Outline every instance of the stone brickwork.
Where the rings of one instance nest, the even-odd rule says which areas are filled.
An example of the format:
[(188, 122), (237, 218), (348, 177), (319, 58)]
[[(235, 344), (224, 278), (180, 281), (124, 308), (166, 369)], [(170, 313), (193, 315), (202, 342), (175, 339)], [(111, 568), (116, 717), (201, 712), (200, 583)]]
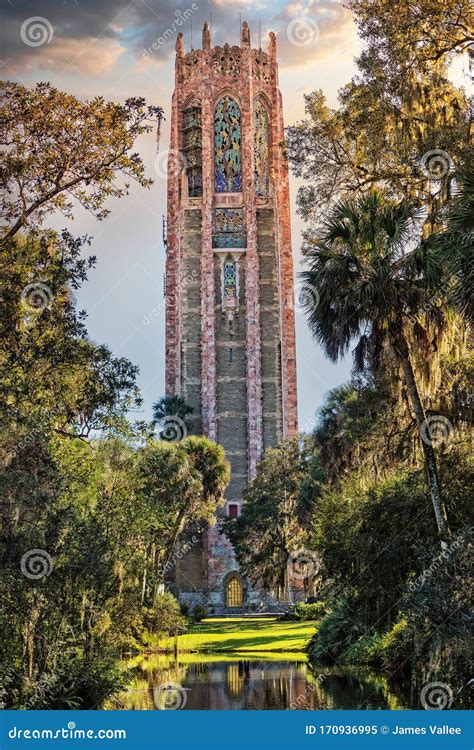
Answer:
[[(233, 470), (224, 508), (219, 512), (216, 525), (204, 531), (189, 547), (194, 531), (186, 528), (178, 542), (188, 552), (177, 559), (173, 569), (174, 588), (189, 603), (207, 601), (217, 612), (225, 609), (225, 589), (230, 577), (237, 577), (243, 589), (243, 608), (258, 608), (265, 598), (257, 585), (253, 590), (240, 576), (231, 545), (219, 529), (219, 520), (228, 514), (228, 503), (241, 505), (245, 486), (254, 475), (264, 450), (296, 432), (297, 420), (293, 280), (287, 163), (280, 145), (284, 135), (281, 97), (278, 86), (275, 36), (271, 32), (268, 51), (252, 49), (248, 25), (243, 23), (240, 47), (226, 45), (213, 47), (207, 23), (203, 31), (202, 49), (186, 53), (181, 34), (176, 43), (176, 78), (172, 104), (169, 172), (168, 177), (168, 220), (166, 282), (166, 394), (181, 394), (193, 408), (192, 429), (222, 443)], [(214, 175), (214, 121), (216, 106), (226, 96), (235, 102), (240, 113), (241, 184), (233, 193), (216, 190)], [(262, 152), (255, 150), (255, 104), (258, 100), (268, 115), (268, 190), (256, 194), (254, 173)], [(227, 246), (225, 237), (214, 240), (216, 208), (221, 219), (229, 208), (243, 225)], [(230, 296), (224, 284), (224, 261), (230, 257), (236, 268), (236, 292)], [(192, 141), (193, 159), (200, 139), (201, 152), (193, 163), (190, 188), (189, 145)], [(202, 168), (202, 189), (198, 177)]]

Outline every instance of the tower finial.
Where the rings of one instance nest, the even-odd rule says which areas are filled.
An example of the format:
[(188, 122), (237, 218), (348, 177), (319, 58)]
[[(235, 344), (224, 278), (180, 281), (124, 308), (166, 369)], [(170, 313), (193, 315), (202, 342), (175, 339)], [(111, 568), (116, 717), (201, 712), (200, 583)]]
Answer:
[(204, 24), (202, 34), (202, 49), (204, 50), (208, 49), (207, 50), (211, 48), (211, 31), (209, 25), (210, 24), (206, 21)]
[(269, 38), (268, 53), (271, 60), (275, 61), (276, 59), (276, 36), (274, 32), (270, 30), (269, 34)]
[(175, 47), (176, 52), (176, 56), (179, 58), (183, 57), (185, 52), (184, 48), (183, 33), (179, 32), (177, 36)]
[(248, 24), (245, 20), (242, 25), (241, 32), (241, 46), (250, 46), (250, 32)]

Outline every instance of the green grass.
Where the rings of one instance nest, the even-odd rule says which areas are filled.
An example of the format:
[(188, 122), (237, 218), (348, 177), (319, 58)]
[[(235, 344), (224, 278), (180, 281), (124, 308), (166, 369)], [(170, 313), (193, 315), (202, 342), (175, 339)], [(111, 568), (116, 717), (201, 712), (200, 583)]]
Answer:
[[(275, 618), (218, 618), (210, 620), (205, 620), (201, 623), (194, 626), (190, 632), (177, 638), (178, 651), (214, 653), (221, 652), (257, 654), (263, 652), (302, 652), (306, 644), (313, 634), (317, 626), (317, 622), (289, 622), (279, 621)], [(159, 649), (165, 651), (173, 651), (175, 643), (175, 638), (163, 638), (158, 645)]]

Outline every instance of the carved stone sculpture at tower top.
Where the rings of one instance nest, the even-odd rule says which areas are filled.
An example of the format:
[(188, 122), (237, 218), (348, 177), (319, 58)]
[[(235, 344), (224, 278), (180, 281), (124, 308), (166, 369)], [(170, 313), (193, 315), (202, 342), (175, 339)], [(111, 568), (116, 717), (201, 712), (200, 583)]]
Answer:
[(205, 50), (209, 50), (211, 47), (211, 33), (209, 25), (207, 21), (204, 24), (202, 35), (202, 49)]

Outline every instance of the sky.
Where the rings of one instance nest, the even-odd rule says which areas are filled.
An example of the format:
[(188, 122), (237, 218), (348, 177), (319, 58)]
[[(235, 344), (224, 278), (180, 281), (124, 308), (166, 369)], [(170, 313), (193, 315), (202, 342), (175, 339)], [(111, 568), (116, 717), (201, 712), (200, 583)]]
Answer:
[[(164, 109), (166, 119), (161, 130), (160, 150), (168, 148), (170, 103), (174, 84), (174, 45), (177, 32), (183, 32), (186, 51), (200, 47), (202, 24), (212, 16), (213, 44), (238, 44), (240, 19), (248, 21), (254, 47), (258, 46), (260, 27), (262, 46), (265, 50), (269, 31), (275, 31), (286, 126), (304, 118), (304, 94), (321, 87), (330, 105), (337, 105), (337, 92), (355, 73), (354, 58), (362, 49), (350, 12), (337, 0), (309, 0), (305, 2), (221, 0), (176, 3), (169, 0), (4, 0), (1, 34), (2, 78), (32, 86), (42, 80), (85, 100), (99, 95), (118, 102), (137, 95)], [(141, 369), (138, 381), (145, 404), (138, 418), (150, 418), (152, 403), (164, 395), (164, 308), (163, 285), (165, 254), (162, 238), (162, 218), (166, 211), (166, 183), (156, 155), (156, 132), (139, 139), (137, 148), (154, 183), (150, 191), (132, 183), (129, 197), (109, 201), (110, 216), (100, 223), (79, 207), (73, 222), (56, 215), (53, 226), (69, 228), (75, 235), (89, 234), (93, 239), (91, 251), (99, 259), (87, 282), (77, 295), (79, 307), (88, 310), (88, 333), (96, 342), (107, 344), (115, 356), (126, 356)], [(299, 419), (300, 430), (309, 431), (326, 392), (349, 378), (350, 358), (336, 365), (329, 362), (311, 337), (302, 312), (296, 312)], [(303, 224), (296, 212), (297, 180), (290, 178), (292, 232), (295, 277), (301, 268), (300, 244)]]

